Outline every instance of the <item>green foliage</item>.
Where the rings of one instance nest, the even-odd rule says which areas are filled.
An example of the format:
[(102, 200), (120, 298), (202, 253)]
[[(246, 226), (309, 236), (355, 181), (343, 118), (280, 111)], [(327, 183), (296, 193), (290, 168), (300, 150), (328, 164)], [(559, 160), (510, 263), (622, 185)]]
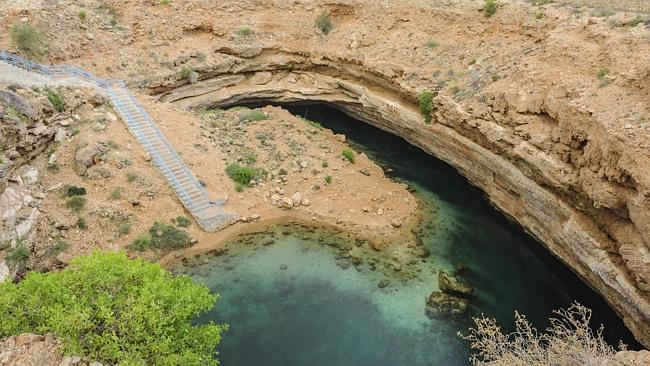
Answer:
[(324, 178), (324, 179), (326, 183), (327, 184), (331, 184), (332, 180), (332, 176), (330, 175), (326, 175)]
[(171, 4), (171, 0), (160, 0), (160, 5), (169, 5)]
[(68, 186), (67, 189), (66, 195), (67, 197), (78, 196), (86, 195), (86, 190), (84, 187)]
[(128, 172), (126, 176), (128, 182), (133, 182), (137, 180), (139, 176), (138, 175), (137, 173), (133, 172)]
[(60, 172), (60, 167), (58, 163), (54, 163), (52, 164), (48, 164), (47, 166), (47, 170), (55, 174)]
[(231, 164), (227, 166), (226, 171), (227, 175), (236, 183), (242, 186), (246, 187), (250, 186), (250, 182), (254, 179), (258, 179), (266, 176), (267, 173), (263, 169), (244, 166), (240, 166), (239, 164)]
[(187, 233), (187, 232), (178, 229), (172, 225), (169, 225), (159, 221), (156, 221), (149, 231), (151, 238), (151, 246), (156, 249), (167, 250), (174, 250), (189, 247), (191, 244), (191, 239)]
[(79, 212), (83, 210), (85, 206), (86, 202), (86, 198), (83, 196), (73, 196), (68, 198), (65, 204), (66, 207), (71, 210), (75, 212)]
[(352, 151), (349, 149), (345, 149), (341, 152), (341, 156), (343, 157), (351, 163), (355, 163), (355, 159), (353, 151)]
[(243, 192), (244, 190), (244, 186), (238, 183), (235, 186), (235, 191), (239, 193)]
[(599, 80), (602, 80), (609, 72), (610, 71), (606, 68), (599, 68), (597, 71), (596, 75)]
[(84, 217), (79, 217), (76, 223), (77, 228), (82, 229), (80, 230), (85, 230), (88, 228), (87, 223)]
[(544, 12), (539, 11), (541, 12), (536, 12), (535, 14), (535, 18), (539, 20), (543, 18), (545, 14), (544, 13)]
[(322, 161), (321, 163), (321, 167), (323, 168), (327, 168), (329, 165), (327, 161)]
[(496, 13), (497, 9), (497, 5), (496, 0), (484, 0), (484, 13), (485, 17), (490, 17), (494, 15)]
[[(26, 264), (31, 254), (31, 252), (21, 243), (23, 242), (19, 240), (15, 248), (11, 249), (7, 257), (7, 261), (16, 265), (23, 266)], [(0, 318), (0, 322), (2, 321)]]
[(12, 26), (11, 31), (11, 38), (16, 47), (20, 50), (31, 56), (39, 56), (45, 54), (47, 50), (43, 34), (37, 27), (29, 23), (17, 23)]
[(439, 45), (440, 44), (436, 41), (434, 40), (427, 40), (429, 41), (425, 42), (424, 46), (429, 49), (433, 49), (438, 47)]
[(131, 245), (129, 245), (128, 249), (138, 251), (144, 251), (150, 248), (151, 244), (151, 236), (148, 234), (141, 234), (135, 239), (134, 239)]
[(70, 244), (66, 241), (58, 237), (57, 238), (54, 244), (49, 248), (48, 247), (47, 253), (48, 255), (55, 256), (62, 252), (66, 251), (70, 248)]
[(191, 224), (191, 220), (188, 218), (184, 216), (179, 216), (172, 220), (173, 224), (174, 222), (177, 226), (181, 227), (186, 228), (190, 226)]
[(108, 147), (114, 150), (118, 150), (120, 147), (116, 142), (112, 140), (109, 140), (105, 143), (109, 146)]
[(250, 27), (246, 26), (247, 27), (243, 27), (237, 30), (237, 34), (243, 37), (247, 37), (253, 35), (255, 32)]
[(183, 66), (179, 73), (180, 77), (183, 79), (188, 79), (193, 71), (192, 68), (191, 68), (187, 66)]
[(532, 4), (537, 6), (546, 5), (554, 2), (554, 0), (532, 0)]
[(315, 22), (316, 27), (325, 35), (329, 34), (332, 31), (333, 27), (332, 21), (327, 13), (323, 12), (316, 17)]
[(250, 111), (240, 117), (240, 121), (245, 122), (252, 122), (264, 120), (266, 120), (270, 117), (265, 113), (260, 111)]
[(315, 128), (321, 130), (325, 128), (318, 122), (314, 121), (313, 121), (303, 117), (300, 117), (300, 119), (307, 123), (311, 126)]
[(434, 93), (427, 90), (424, 91), (419, 94), (419, 106), (420, 112), (424, 119), (427, 124), (431, 123), (432, 118), (431, 114), (434, 110), (433, 103)]
[(78, 355), (107, 364), (134, 365), (180, 365), (189, 366), (218, 365), (218, 361), (213, 358), (215, 349), (226, 326), (211, 323), (204, 325), (193, 325), (192, 321), (195, 316), (212, 308), (218, 296), (211, 294), (208, 287), (194, 283), (188, 276), (174, 276), (163, 269), (160, 265), (139, 260), (129, 260), (124, 253), (95, 253), (91, 256), (74, 258), (65, 270), (58, 272), (42, 273), (30, 272), (25, 279), (17, 284), (6, 282), (0, 284), (0, 338), (25, 333), (55, 333), (64, 342), (64, 353)]
[(65, 108), (65, 102), (62, 97), (61, 95), (54, 91), (49, 90), (48, 93), (47, 98), (54, 108), (56, 110), (61, 113)]
[(121, 223), (118, 227), (118, 232), (119, 236), (123, 236), (128, 235), (131, 231), (131, 227), (132, 227), (130, 223)]
[(243, 160), (248, 164), (254, 164), (256, 161), (257, 163), (257, 156), (254, 152), (250, 151), (248, 151), (243, 154)]
[(81, 21), (85, 21), (87, 18), (87, 14), (85, 10), (81, 10), (78, 12), (78, 16)]

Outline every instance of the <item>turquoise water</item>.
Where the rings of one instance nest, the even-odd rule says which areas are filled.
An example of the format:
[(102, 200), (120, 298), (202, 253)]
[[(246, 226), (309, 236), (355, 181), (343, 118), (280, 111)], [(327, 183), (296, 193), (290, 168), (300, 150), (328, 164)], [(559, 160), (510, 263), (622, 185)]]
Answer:
[[(188, 273), (220, 294), (221, 298), (214, 310), (198, 319), (229, 323), (230, 327), (219, 348), (219, 358), (224, 366), (265, 365), (357, 365), (466, 365), (469, 354), (468, 346), (456, 336), (456, 332), (466, 330), (471, 324), (470, 318), (431, 320), (424, 314), (425, 299), (437, 286), (437, 272), (462, 268), (462, 277), (475, 288), (477, 295), (471, 302), (470, 315), (483, 314), (496, 318), (507, 329), (512, 329), (514, 309), (524, 312), (539, 329), (545, 327), (551, 311), (578, 301), (594, 310), (594, 325), (604, 324), (608, 341), (614, 344), (620, 339), (636, 348), (638, 344), (605, 302), (532, 238), (492, 208), (477, 189), (473, 188), (449, 166), (400, 140), (325, 106), (290, 107), (293, 112), (318, 121), (338, 133), (345, 133), (355, 149), (364, 152), (380, 164), (394, 169), (393, 178), (409, 184), (432, 215), (416, 232), (431, 255), (398, 272), (384, 266), (380, 258), (364, 247), (326, 231), (302, 226), (278, 227), (229, 245), (226, 255), (202, 257), (196, 265), (178, 270)], [(363, 258), (362, 263), (351, 264), (351, 257)]]

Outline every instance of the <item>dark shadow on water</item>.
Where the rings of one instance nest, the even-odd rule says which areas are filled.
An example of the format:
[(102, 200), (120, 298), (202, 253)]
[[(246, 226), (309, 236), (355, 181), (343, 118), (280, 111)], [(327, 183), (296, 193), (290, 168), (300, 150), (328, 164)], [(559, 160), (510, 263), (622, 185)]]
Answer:
[[(605, 324), (605, 337), (612, 345), (621, 340), (633, 349), (641, 348), (607, 303), (539, 243), (490, 205), (479, 190), (473, 187), (449, 165), (427, 154), (399, 138), (350, 117), (334, 108), (324, 105), (282, 105), (293, 113), (318, 122), (337, 133), (344, 133), (355, 150), (365, 153), (379, 164), (394, 169), (392, 177), (417, 188), (418, 198), (438, 206), (450, 225), (425, 225), (420, 234), (423, 242), (432, 252), (432, 258), (440, 257), (452, 267), (462, 262), (465, 277), (477, 290), (478, 296), (472, 303), (472, 314), (482, 313), (496, 318), (505, 329), (512, 330), (514, 310), (522, 312), (539, 328), (547, 327), (552, 311), (577, 301), (593, 310), (593, 325)], [(246, 258), (239, 258), (236, 280), (225, 281), (234, 274), (225, 272), (215, 274), (216, 282), (209, 285), (223, 296), (214, 312), (202, 318), (228, 322), (232, 328), (224, 337), (219, 356), (225, 366), (266, 365), (359, 365), (461, 365), (467, 363), (468, 349), (455, 335), (456, 331), (467, 329), (467, 322), (437, 321), (417, 331), (397, 327), (384, 317), (366, 292), (347, 290), (330, 282), (335, 279), (311, 280), (277, 277), (272, 284), (263, 281), (264, 274), (257, 273), (253, 265), (247, 267)], [(420, 303), (424, 299), (412, 299)]]

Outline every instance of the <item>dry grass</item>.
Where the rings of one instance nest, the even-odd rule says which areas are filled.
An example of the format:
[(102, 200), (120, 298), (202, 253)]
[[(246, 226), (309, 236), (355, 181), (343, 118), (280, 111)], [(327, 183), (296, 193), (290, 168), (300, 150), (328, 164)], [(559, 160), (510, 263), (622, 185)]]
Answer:
[(564, 3), (568, 3), (580, 6), (585, 6), (595, 8), (600, 8), (616, 10), (620, 10), (638, 12), (650, 12), (650, 2), (646, 0), (560, 0)]

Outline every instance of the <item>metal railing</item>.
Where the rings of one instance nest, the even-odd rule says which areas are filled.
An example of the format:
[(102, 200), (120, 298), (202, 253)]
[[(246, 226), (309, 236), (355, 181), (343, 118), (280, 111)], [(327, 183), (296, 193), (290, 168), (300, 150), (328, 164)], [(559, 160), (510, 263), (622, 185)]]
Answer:
[[(115, 110), (119, 113), (129, 130), (150, 155), (155, 166), (161, 171), (184, 205), (202, 227), (213, 226), (213, 222), (208, 224), (207, 219), (230, 221), (236, 220), (237, 215), (230, 213), (222, 213), (221, 217), (204, 218), (197, 214), (201, 211), (212, 206), (222, 207), (225, 201), (210, 201), (208, 193), (203, 186), (192, 173), (146, 111), (140, 105), (122, 80), (116, 79), (102, 79), (80, 68), (71, 66), (53, 66), (38, 64), (4, 50), (0, 50), (0, 61), (36, 73), (53, 77), (67, 75), (89, 82), (105, 90), (108, 94)], [(159, 152), (160, 148), (170, 154), (164, 159)], [(180, 183), (178, 174), (189, 179)], [(173, 166), (180, 168), (180, 172), (175, 173), (171, 168)], [(190, 185), (190, 190), (186, 189), (183, 185)], [(144, 131), (148, 131), (150, 136), (145, 135)]]

